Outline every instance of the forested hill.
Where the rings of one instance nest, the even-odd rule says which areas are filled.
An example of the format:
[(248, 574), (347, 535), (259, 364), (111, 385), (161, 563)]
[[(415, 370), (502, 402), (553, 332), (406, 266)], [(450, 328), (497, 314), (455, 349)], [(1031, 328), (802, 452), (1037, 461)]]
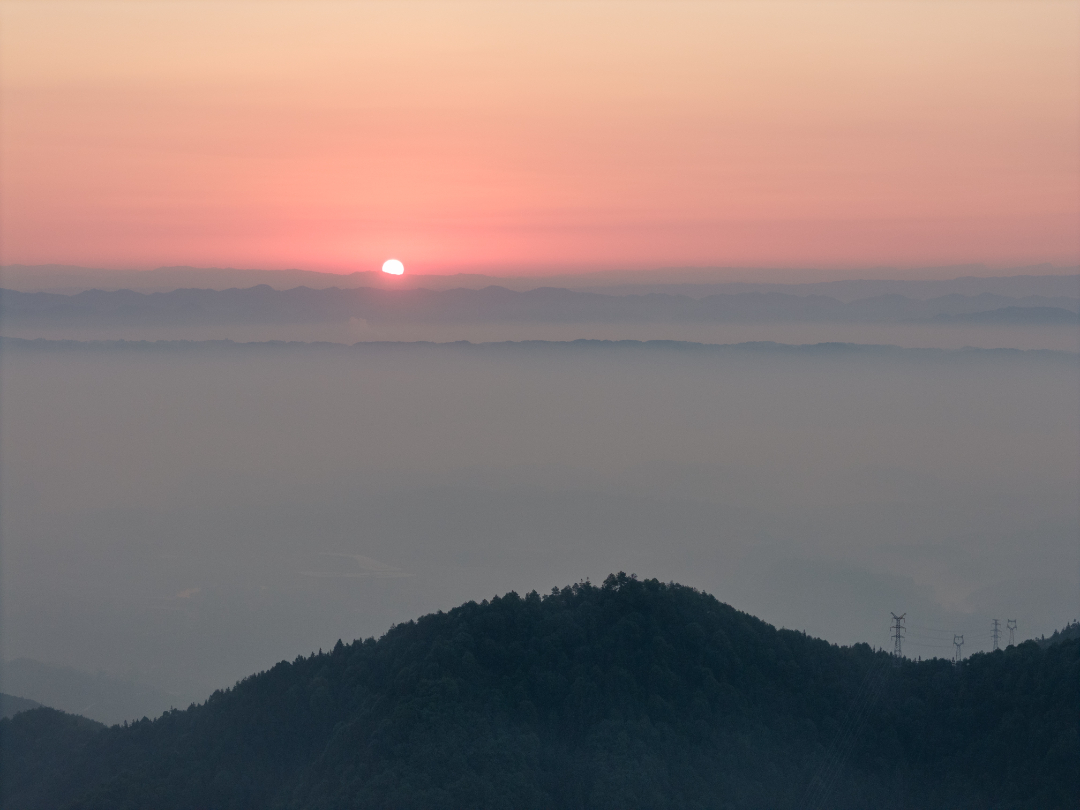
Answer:
[(1075, 808), (1080, 805), (1080, 642), (1072, 640), (1043, 649), (1031, 642), (952, 665), (946, 661), (899, 662), (862, 644), (848, 649), (773, 627), (689, 588), (618, 575), (598, 587), (583, 583), (545, 596), (511, 594), (395, 627), (378, 641), (368, 639), (275, 667), (212, 696), (205, 705), (112, 729), (43, 708), (0, 721), (5, 809), (23, 808), (748, 808)]

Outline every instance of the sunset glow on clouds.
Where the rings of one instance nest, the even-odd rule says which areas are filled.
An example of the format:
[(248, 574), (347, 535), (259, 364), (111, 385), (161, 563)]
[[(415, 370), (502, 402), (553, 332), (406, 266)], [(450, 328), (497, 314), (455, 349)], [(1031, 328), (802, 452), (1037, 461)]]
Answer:
[(825, 266), (1076, 263), (1080, 257), (1080, 4), (1064, 2), (802, 2), (292, 3), (5, 3), (0, 10), (2, 262), (144, 267), (174, 264), (351, 270), (376, 269), (391, 255), (412, 271), (587, 269), (680, 265)]

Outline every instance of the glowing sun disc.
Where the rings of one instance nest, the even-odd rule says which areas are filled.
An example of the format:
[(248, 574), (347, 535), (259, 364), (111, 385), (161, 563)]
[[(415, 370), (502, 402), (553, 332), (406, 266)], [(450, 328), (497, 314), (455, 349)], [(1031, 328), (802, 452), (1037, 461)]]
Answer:
[(382, 272), (394, 275), (402, 275), (404, 272), (404, 267), (401, 261), (394, 259), (387, 259), (382, 266)]

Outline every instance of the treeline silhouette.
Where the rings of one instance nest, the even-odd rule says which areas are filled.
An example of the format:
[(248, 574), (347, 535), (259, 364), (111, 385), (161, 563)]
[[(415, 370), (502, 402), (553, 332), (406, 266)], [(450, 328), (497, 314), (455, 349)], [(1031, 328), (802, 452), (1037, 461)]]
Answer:
[(598, 586), (582, 583), (542, 596), (509, 594), (396, 626), (381, 639), (361, 641), (276, 666), (185, 710), (111, 729), (51, 709), (35, 709), (0, 722), (4, 808), (560, 808), (1074, 808), (1080, 805), (1080, 640), (1043, 647), (1031, 642), (961, 662), (897, 660), (864, 644), (844, 648), (760, 621), (691, 588), (618, 574)]

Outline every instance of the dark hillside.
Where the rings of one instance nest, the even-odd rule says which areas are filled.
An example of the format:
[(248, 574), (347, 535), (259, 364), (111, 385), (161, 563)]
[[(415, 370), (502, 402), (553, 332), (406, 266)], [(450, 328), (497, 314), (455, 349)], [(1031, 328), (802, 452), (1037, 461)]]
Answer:
[(1080, 643), (1071, 640), (1042, 650), (1035, 642), (972, 658), (957, 667), (943, 661), (899, 662), (862, 644), (848, 649), (770, 626), (692, 589), (618, 575), (598, 587), (582, 584), (541, 597), (509, 595), (397, 626), (378, 641), (367, 640), (277, 666), (215, 695), (204, 705), (123, 727), (104, 729), (44, 708), (1, 721), (5, 808), (345, 808), (632, 808), (909, 808), (1074, 808), (1080, 801)]
[(1042, 638), (1036, 641), (1040, 646), (1044, 647), (1069, 640), (1080, 640), (1080, 621), (1073, 621), (1062, 628), (1056, 631), (1049, 637)]

